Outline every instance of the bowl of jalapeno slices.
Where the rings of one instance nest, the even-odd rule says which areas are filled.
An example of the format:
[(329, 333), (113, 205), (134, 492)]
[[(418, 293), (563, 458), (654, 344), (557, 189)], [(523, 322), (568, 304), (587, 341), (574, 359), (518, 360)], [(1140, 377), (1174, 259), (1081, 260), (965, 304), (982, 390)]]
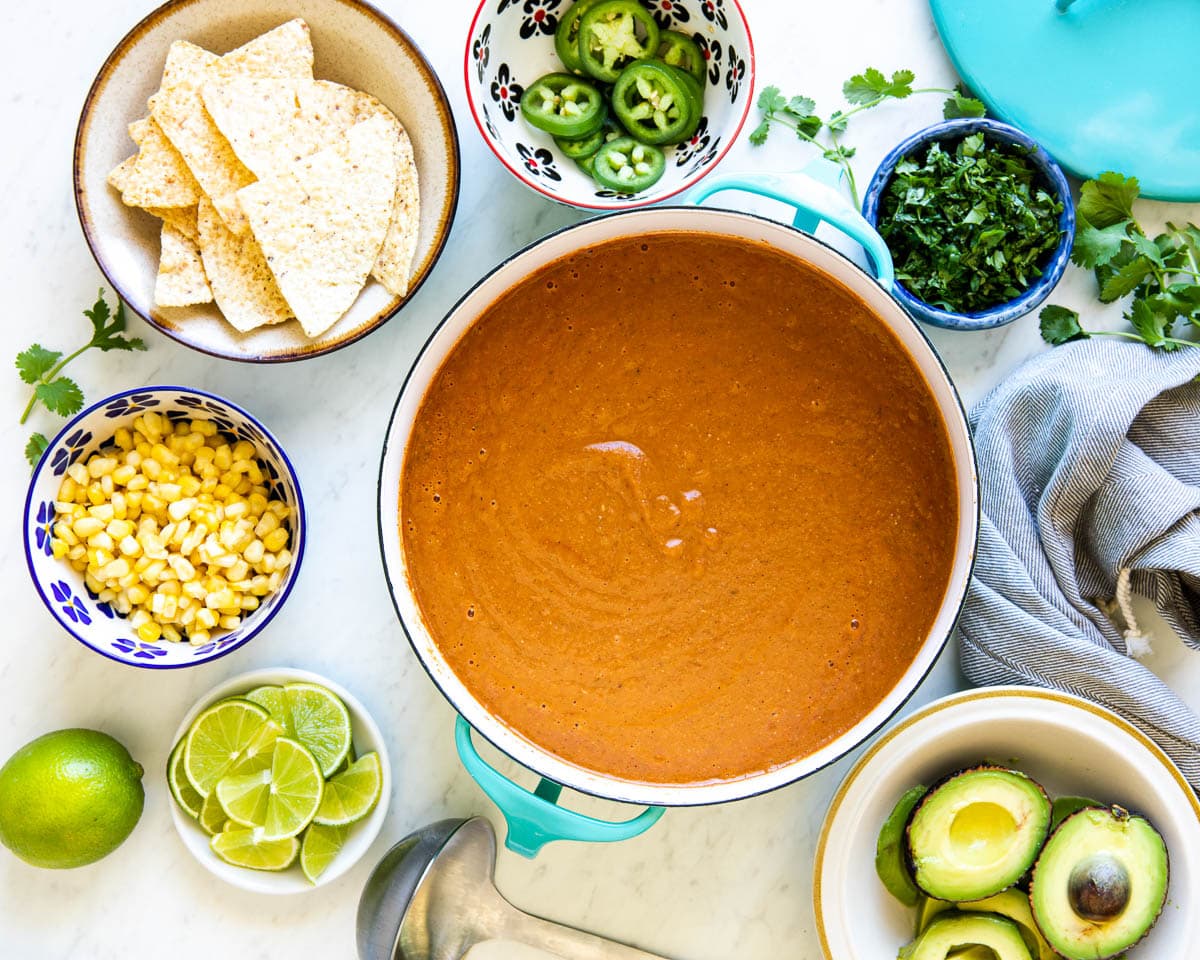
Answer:
[(465, 52), (465, 82), (470, 109), (483, 139), (504, 166), (528, 187), (560, 202), (588, 209), (625, 209), (658, 202), (690, 188), (717, 165), (736, 139), (751, 107), (754, 82), (754, 53), (749, 29), (738, 0), (536, 0), (501, 3), (482, 0), (472, 22)]

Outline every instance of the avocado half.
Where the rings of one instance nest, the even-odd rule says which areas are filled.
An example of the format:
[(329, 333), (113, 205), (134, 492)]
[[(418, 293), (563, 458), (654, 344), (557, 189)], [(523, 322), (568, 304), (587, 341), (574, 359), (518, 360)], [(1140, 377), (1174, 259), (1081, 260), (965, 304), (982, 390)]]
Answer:
[(956, 773), (928, 792), (913, 813), (907, 829), (907, 843), (913, 879), (921, 890), (934, 898), (951, 901), (973, 901), (994, 895), (1016, 883), (1034, 862), (1046, 839), (1051, 817), (1051, 803), (1044, 789), (1025, 774), (1001, 767), (983, 766)]
[(1156, 922), (1165, 901), (1169, 876), (1169, 860), (1164, 840), (1147, 820), (1117, 806), (1084, 808), (1066, 818), (1049, 839), (1035, 864), (1029, 897), (1037, 925), (1050, 945), (1067, 960), (1104, 960), (1117, 955), (1140, 941)]
[(1034, 960), (1015, 923), (999, 916), (975, 913), (955, 913), (937, 917), (922, 934), (899, 952), (899, 960), (947, 960), (950, 956), (958, 960), (975, 952), (986, 956), (984, 947), (998, 960)]

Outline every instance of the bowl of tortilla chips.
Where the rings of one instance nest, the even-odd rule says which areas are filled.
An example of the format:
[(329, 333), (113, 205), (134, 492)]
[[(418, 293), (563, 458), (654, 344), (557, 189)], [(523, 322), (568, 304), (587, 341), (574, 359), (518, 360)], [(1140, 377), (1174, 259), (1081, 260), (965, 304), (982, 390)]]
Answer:
[(74, 150), (74, 189), (81, 226), (100, 269), (130, 307), (167, 336), (209, 355), (252, 362), (291, 361), (319, 355), (354, 342), (377, 328), (409, 300), (433, 267), (449, 233), (459, 190), (459, 148), (448, 99), (431, 66), (400, 27), (359, 0), (175, 0), (155, 10), (125, 36), (101, 68), (82, 109)]

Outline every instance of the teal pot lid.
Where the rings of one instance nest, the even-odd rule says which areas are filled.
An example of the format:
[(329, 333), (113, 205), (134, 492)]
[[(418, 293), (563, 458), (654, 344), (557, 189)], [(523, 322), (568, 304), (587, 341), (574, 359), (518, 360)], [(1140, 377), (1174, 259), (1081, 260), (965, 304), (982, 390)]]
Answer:
[(1110, 169), (1139, 178), (1142, 195), (1170, 201), (1200, 202), (1200, 0), (931, 0), (932, 12), (943, 43), (965, 83), (987, 104), (990, 113), (1021, 129), (1040, 142), (1068, 171), (1087, 179)]

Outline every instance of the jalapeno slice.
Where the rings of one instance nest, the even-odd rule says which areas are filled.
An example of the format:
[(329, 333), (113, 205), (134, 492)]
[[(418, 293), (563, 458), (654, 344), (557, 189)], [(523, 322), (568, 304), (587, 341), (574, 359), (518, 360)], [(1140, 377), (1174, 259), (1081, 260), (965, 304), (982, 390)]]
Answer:
[(646, 60), (657, 52), (660, 40), (660, 29), (650, 12), (635, 0), (602, 0), (584, 12), (581, 17), (578, 31), (579, 57), (583, 71), (595, 79), (611, 83), (616, 81), (623, 68), (633, 61)]
[(698, 128), (703, 114), (703, 106), (704, 88), (702, 83), (698, 81), (688, 73), (680, 68), (672, 67), (668, 63), (667, 68), (675, 72), (691, 95), (692, 113), (690, 121), (683, 132), (680, 142), (690, 139)]
[(578, 161), (593, 156), (603, 144), (624, 134), (610, 118), (606, 118), (602, 127), (585, 137), (572, 139), (556, 137), (554, 141), (566, 157)]
[(663, 151), (652, 145), (641, 143), (630, 137), (622, 137), (604, 144), (592, 159), (593, 163), (592, 174), (595, 181), (604, 188), (625, 193), (635, 193), (651, 186), (663, 176), (666, 163)]
[(699, 46), (691, 37), (676, 31), (662, 31), (656, 56), (658, 60), (685, 71), (701, 84), (705, 82), (707, 65)]
[(552, 73), (539, 78), (523, 94), (520, 104), (522, 115), (529, 124), (554, 136), (568, 138), (582, 138), (600, 128), (608, 114), (604, 99), (599, 89), (587, 81), (569, 73)]
[(563, 15), (556, 30), (554, 39), (556, 54), (569, 71), (577, 73), (583, 72), (579, 51), (579, 28), (582, 15), (602, 0), (577, 0)]
[(647, 144), (666, 145), (682, 142), (694, 120), (698, 122), (700, 106), (680, 69), (655, 61), (640, 61), (627, 67), (619, 76), (612, 93), (613, 107), (619, 121), (633, 137)]

